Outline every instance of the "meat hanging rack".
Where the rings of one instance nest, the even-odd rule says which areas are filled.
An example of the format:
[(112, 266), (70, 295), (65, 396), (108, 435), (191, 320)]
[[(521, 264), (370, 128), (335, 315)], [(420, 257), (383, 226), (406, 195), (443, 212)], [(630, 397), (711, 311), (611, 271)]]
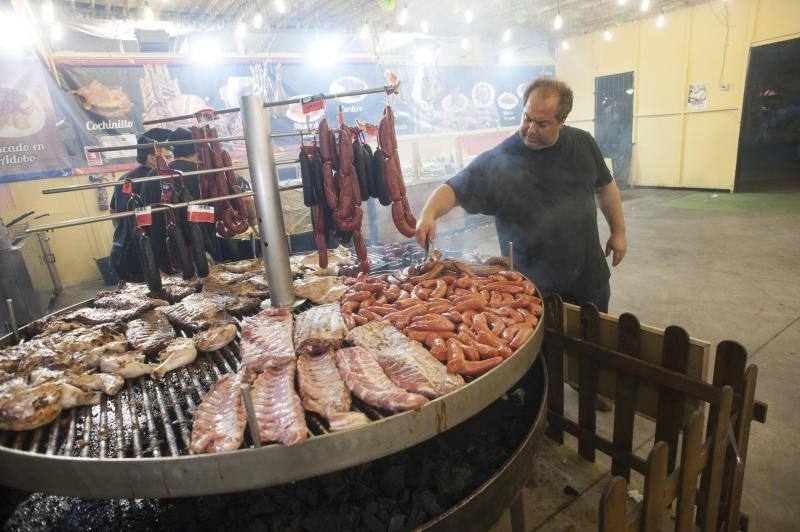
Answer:
[[(145, 376), (129, 381), (115, 397), (104, 396), (99, 406), (74, 408), (46, 426), (27, 432), (0, 431), (0, 477), (2, 483), (17, 488), (65, 495), (102, 498), (179, 497), (224, 493), (266, 487), (329, 473), (390, 455), (444, 432), (480, 412), (506, 392), (529, 370), (540, 352), (544, 330), (542, 319), (529, 339), (502, 364), (454, 392), (435, 399), (417, 409), (390, 416), (354, 399), (354, 405), (372, 421), (362, 427), (330, 434), (322, 422), (309, 413), (308, 422), (312, 435), (303, 445), (288, 447), (278, 444), (262, 445), (246, 436), (244, 447), (236, 451), (213, 454), (191, 455), (188, 450), (192, 413), (216, 380), (239, 369), (238, 340), (215, 352), (198, 356), (195, 362), (169, 374), (162, 382)], [(300, 100), (265, 103), (262, 95), (249, 95), (240, 99), (248, 163), (254, 192), (152, 208), (156, 211), (253, 195), (256, 202), (265, 267), (273, 306), (292, 307), (295, 301), (279, 193), (270, 122), (266, 107), (296, 103)], [(115, 215), (68, 221), (27, 229), (33, 232), (85, 224), (134, 215), (128, 212)], [(340, 96), (386, 92), (395, 88), (390, 86), (323, 97), (327, 99)], [(82, 186), (51, 189), (48, 193), (65, 192), (95, 187)], [(0, 347), (13, 343), (14, 335), (0, 339)], [(88, 301), (56, 313), (62, 314), (92, 303)]]

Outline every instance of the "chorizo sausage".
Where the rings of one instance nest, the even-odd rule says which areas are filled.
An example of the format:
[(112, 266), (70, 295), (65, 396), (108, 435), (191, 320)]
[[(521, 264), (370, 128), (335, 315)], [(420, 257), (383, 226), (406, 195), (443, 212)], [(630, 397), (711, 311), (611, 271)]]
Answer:
[(457, 312), (462, 313), (468, 310), (481, 310), (484, 308), (485, 304), (484, 300), (480, 299), (470, 299), (456, 304), (452, 309)]
[(522, 327), (516, 334), (509, 344), (509, 347), (516, 349), (518, 348), (529, 338), (533, 331), (534, 330), (528, 327)]
[[(477, 361), (464, 361), (453, 368), (455, 372), (463, 376), (477, 376), (485, 373), (502, 363), (504, 358), (500, 357), (494, 357), (489, 359)], [(450, 366), (448, 363), (448, 371), (450, 371)]]

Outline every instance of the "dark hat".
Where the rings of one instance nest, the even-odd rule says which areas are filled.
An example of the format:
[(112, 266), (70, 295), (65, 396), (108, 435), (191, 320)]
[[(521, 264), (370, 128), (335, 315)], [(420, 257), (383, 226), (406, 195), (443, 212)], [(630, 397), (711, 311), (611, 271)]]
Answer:
[[(173, 147), (173, 153), (175, 158), (186, 157), (196, 154), (196, 148), (194, 144), (188, 144), (186, 145), (178, 145)], [(168, 141), (177, 141), (190, 140), (193, 138), (191, 132), (184, 128), (176, 128), (170, 135)]]
[[(153, 128), (148, 130), (141, 136), (137, 140), (137, 144), (146, 144), (154, 142), (163, 142), (167, 141), (172, 131), (164, 128)], [(151, 147), (137, 148), (137, 162), (142, 165), (146, 164), (148, 154), (149, 155), (155, 155), (155, 150)]]

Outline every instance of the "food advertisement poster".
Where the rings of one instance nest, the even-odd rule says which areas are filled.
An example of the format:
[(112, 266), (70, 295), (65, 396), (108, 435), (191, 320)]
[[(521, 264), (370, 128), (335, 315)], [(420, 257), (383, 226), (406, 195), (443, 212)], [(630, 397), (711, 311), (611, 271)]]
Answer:
[(70, 165), (67, 160), (64, 145), (57, 130), (57, 122), (41, 64), (34, 60), (20, 60), (2, 59), (1, 63), (3, 75), (0, 79), (0, 182), (5, 182), (29, 179), (33, 177), (53, 177), (69, 174)]
[[(33, 59), (26, 68), (13, 68), (0, 84), (17, 107), (5, 120), (8, 125), (0, 129), (0, 142), (18, 145), (18, 135), (28, 135), (26, 157), (8, 158), (24, 162), (0, 165), (0, 182), (68, 174), (78, 169), (87, 174), (126, 170), (135, 166), (135, 150), (116, 150), (90, 154), (87, 148), (135, 144), (137, 137), (150, 127), (187, 127), (196, 123), (191, 119), (144, 127), (144, 121), (192, 114), (199, 110), (238, 107), (242, 94), (263, 94), (267, 102), (323, 93), (342, 93), (383, 86), (398, 78), (401, 82), (400, 93), (389, 98), (395, 110), (397, 135), (494, 129), (519, 125), (523, 106), (522, 97), (526, 83), (541, 74), (554, 73), (551, 65), (524, 68), (501, 66), (389, 65), (365, 61), (320, 66), (288, 61), (244, 61), (210, 65), (187, 62), (156, 62), (107, 59), (101, 61), (60, 59), (57, 68), (60, 84)], [(323, 109), (305, 115), (300, 104), (269, 109), (273, 132), (299, 131), (316, 125), (325, 116), (334, 127), (339, 109), (350, 126), (359, 122), (378, 125), (387, 97), (379, 93), (327, 100)], [(215, 122), (219, 137), (240, 136), (244, 133), (238, 112), (218, 116)], [(276, 152), (297, 150), (300, 137), (274, 139)], [(245, 157), (243, 141), (226, 144), (234, 159)], [(36, 165), (27, 166), (34, 156)]]

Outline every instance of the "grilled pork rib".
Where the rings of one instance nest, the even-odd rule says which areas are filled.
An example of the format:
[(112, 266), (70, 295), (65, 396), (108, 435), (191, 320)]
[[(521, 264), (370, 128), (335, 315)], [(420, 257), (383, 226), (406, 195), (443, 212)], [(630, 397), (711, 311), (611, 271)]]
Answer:
[(373, 355), (384, 371), (395, 384), (410, 392), (419, 393), (429, 398), (435, 398), (454, 391), (464, 385), (462, 376), (449, 374), (444, 366), (419, 343), (411, 340), (395, 328), (385, 320), (376, 320), (350, 330), (347, 336), (348, 341), (363, 347)]
[(361, 400), (379, 409), (391, 412), (399, 412), (419, 407), (429, 402), (424, 396), (407, 392), (395, 384), (385, 373), (373, 356), (362, 347), (352, 347), (338, 350), (334, 352), (335, 360), (341, 376), (348, 388)]

